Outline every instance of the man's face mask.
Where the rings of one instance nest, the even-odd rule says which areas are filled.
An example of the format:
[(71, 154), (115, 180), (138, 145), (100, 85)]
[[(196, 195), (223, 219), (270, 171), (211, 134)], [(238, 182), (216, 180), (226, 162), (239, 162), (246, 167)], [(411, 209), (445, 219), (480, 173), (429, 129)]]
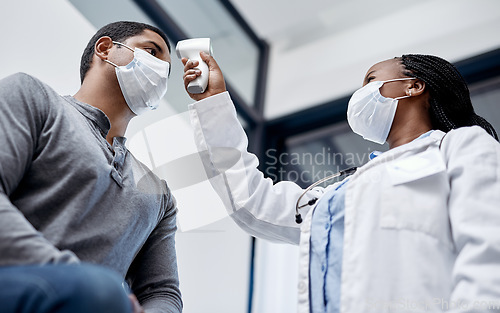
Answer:
[(396, 98), (387, 98), (381, 95), (379, 89), (385, 83), (395, 81), (417, 79), (415, 78), (401, 78), (382, 81), (374, 81), (369, 83), (356, 91), (352, 96), (349, 102), (347, 112), (347, 120), (354, 133), (361, 135), (365, 139), (380, 144), (384, 144), (387, 138), (393, 122), (398, 102), (399, 100), (410, 96), (404, 96)]
[(134, 114), (138, 115), (157, 108), (161, 99), (165, 94), (167, 90), (167, 83), (170, 67), (170, 63), (159, 59), (142, 49), (135, 48), (135, 50), (122, 43), (113, 41), (114, 44), (120, 45), (134, 52), (134, 59), (128, 64), (124, 66), (119, 66), (107, 60), (106, 62), (114, 66), (120, 87), (127, 104)]

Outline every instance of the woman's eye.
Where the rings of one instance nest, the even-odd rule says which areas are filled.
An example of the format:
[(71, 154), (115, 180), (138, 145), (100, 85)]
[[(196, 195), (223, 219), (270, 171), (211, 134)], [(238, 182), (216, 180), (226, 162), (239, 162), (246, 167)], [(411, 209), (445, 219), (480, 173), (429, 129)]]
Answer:
[(371, 82), (374, 78), (375, 77), (370, 76), (372, 77), (368, 77), (367, 79), (367, 83)]
[(152, 48), (148, 48), (146, 49), (152, 56), (156, 56), (157, 52), (156, 53), (156, 49)]

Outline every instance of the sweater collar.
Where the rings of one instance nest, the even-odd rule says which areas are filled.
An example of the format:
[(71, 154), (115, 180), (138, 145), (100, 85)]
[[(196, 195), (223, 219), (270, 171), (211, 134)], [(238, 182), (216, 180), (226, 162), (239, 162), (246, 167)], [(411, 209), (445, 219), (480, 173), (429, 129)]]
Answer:
[(78, 101), (74, 97), (70, 96), (64, 96), (65, 99), (72, 105), (83, 115), (94, 123), (99, 129), (104, 138), (106, 138), (111, 126), (110, 122), (108, 118), (104, 112), (97, 108), (86, 103)]

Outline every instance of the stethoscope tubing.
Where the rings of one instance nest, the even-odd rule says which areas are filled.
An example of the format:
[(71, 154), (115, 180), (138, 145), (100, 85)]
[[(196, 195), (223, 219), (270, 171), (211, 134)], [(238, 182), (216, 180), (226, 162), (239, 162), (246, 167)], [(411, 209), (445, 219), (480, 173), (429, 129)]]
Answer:
[(346, 175), (349, 176), (355, 173), (357, 169), (357, 167), (353, 167), (346, 169), (326, 177), (314, 183), (305, 189), (304, 191), (299, 197), (296, 203), (296, 216), (295, 214), (296, 219), (296, 223), (298, 224), (302, 223), (302, 218), (300, 212), (299, 214), (299, 210), (307, 206), (311, 206), (315, 204), (318, 199), (319, 198), (314, 198), (310, 200), (306, 203), (302, 205), (299, 205), (300, 202), (304, 195), (315, 187), (323, 183), (332, 179)]

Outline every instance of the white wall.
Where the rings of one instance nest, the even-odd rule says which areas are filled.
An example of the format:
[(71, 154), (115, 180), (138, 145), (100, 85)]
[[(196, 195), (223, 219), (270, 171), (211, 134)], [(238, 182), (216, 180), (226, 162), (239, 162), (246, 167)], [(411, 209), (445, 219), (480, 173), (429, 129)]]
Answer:
[(299, 247), (294, 245), (273, 243), (260, 239), (256, 241), (255, 258), (254, 291), (252, 306), (252, 313), (292, 313), (297, 311), (297, 306), (299, 258)]
[(59, 0), (44, 1), (28, 0), (18, 0), (14, 1), (2, 1), (0, 5), (0, 28), (2, 32), (0, 55), (0, 78), (18, 72), (25, 72), (34, 76), (49, 84), (58, 92), (62, 94), (74, 94), (80, 86), (79, 71), (79, 62), (83, 51), (89, 39), (95, 32), (95, 28), (75, 9), (67, 1)]

